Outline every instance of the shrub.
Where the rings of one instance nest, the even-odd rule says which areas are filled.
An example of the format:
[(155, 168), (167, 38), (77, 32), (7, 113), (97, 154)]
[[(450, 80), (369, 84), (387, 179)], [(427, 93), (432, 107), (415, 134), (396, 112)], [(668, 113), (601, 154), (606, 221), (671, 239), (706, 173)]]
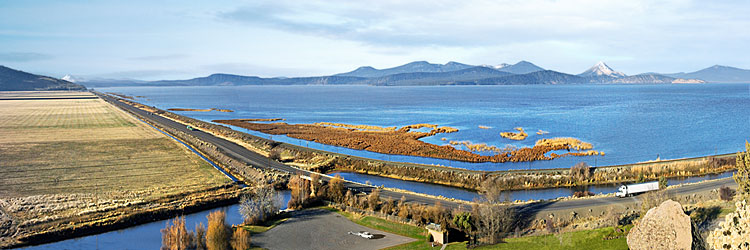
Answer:
[(330, 181), (327, 186), (327, 195), (329, 199), (335, 202), (341, 203), (344, 201), (345, 197), (344, 187), (343, 184), (343, 180), (339, 174), (336, 174)]
[(639, 199), (641, 206), (641, 215), (645, 215), (648, 210), (659, 205), (664, 201), (668, 199), (666, 192), (662, 190), (647, 192), (641, 195)]
[(372, 212), (377, 211), (380, 198), (380, 191), (379, 189), (375, 189), (369, 194), (367, 198), (368, 207)]
[(724, 186), (719, 189), (719, 195), (720, 199), (726, 201), (732, 201), (735, 195), (735, 190), (732, 189), (728, 187)]
[(268, 159), (269, 158), (273, 160), (280, 161), (281, 159), (281, 150), (277, 148), (273, 148), (273, 149), (269, 151), (268, 155)]
[(577, 191), (575, 192), (574, 192), (573, 196), (577, 198), (584, 197), (592, 196), (595, 194), (589, 191)]
[(455, 214), (452, 221), (453, 224), (458, 230), (463, 232), (467, 234), (471, 234), (471, 231), (472, 233), (474, 227), (472, 218), (471, 213), (465, 212), (461, 212), (459, 213), (455, 213)]
[(236, 227), (234, 233), (232, 237), (232, 244), (231, 242), (232, 247), (236, 250), (245, 250), (250, 248), (251, 246), (251, 233), (246, 230), (240, 227)]
[(570, 178), (578, 182), (582, 182), (588, 179), (591, 175), (591, 168), (589, 165), (584, 162), (580, 162), (570, 168)]
[(663, 176), (661, 176), (658, 181), (659, 185), (659, 189), (662, 190), (666, 188), (668, 184), (667, 179)]
[(208, 221), (208, 225), (206, 233), (206, 245), (208, 250), (230, 250), (229, 242), (231, 238), (231, 233), (230, 228), (225, 222), (226, 212), (222, 210), (217, 210), (219, 211), (211, 212), (207, 217)]

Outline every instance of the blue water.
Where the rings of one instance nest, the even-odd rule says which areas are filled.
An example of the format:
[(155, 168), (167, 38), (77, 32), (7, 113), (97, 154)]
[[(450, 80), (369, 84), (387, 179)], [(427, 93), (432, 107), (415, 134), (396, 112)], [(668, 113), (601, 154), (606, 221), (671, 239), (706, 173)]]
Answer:
[[(601, 85), (471, 86), (389, 87), (359, 86), (232, 86), (210, 87), (129, 87), (97, 89), (108, 92), (116, 92), (134, 96), (147, 96), (137, 101), (163, 109), (176, 107), (191, 108), (223, 108), (237, 111), (232, 113), (212, 112), (177, 112), (201, 120), (248, 118), (285, 118), (287, 123), (299, 123), (330, 122), (387, 126), (400, 126), (417, 123), (431, 123), (459, 128), (458, 133), (442, 134), (422, 139), (427, 142), (442, 145), (447, 143), (440, 138), (460, 141), (465, 140), (503, 147), (509, 144), (521, 147), (533, 145), (537, 139), (557, 137), (574, 137), (593, 144), (594, 149), (605, 152), (606, 156), (570, 157), (527, 163), (468, 163), (428, 158), (382, 154), (330, 146), (295, 139), (280, 135), (272, 136), (250, 131), (251, 134), (304, 146), (353, 155), (386, 160), (442, 165), (479, 170), (567, 168), (582, 160), (594, 166), (621, 164), (652, 160), (700, 156), (718, 153), (729, 153), (742, 150), (745, 141), (750, 139), (750, 84), (698, 84), (694, 85)], [(513, 141), (500, 137), (499, 133), (521, 126), (530, 134), (525, 141)], [(538, 129), (551, 132), (545, 135), (535, 134)], [(479, 129), (478, 125), (492, 126), (492, 129)]]
[[(160, 249), (161, 245), (161, 229), (165, 228), (166, 224), (168, 220), (162, 220), (114, 231), (46, 244), (22, 248), (20, 249), (39, 250), (88, 249), (120, 249), (124, 250), (129, 249), (137, 250), (146, 249)], [(239, 212), (239, 205), (236, 204), (228, 206), (184, 215), (187, 229), (194, 232), (196, 224), (201, 223), (205, 226), (207, 225), (207, 215), (211, 212), (219, 210), (226, 210), (226, 223), (232, 225), (241, 224), (243, 219)], [(286, 209), (286, 206), (291, 196), (290, 191), (284, 191), (279, 193), (283, 196), (282, 209)]]
[[(469, 201), (473, 201), (481, 198), (481, 195), (477, 192), (464, 189), (433, 184), (401, 180), (377, 176), (347, 172), (338, 172), (333, 174), (338, 174), (346, 180), (362, 183), (370, 183), (376, 186), (381, 186), (405, 190), (432, 195)], [(586, 190), (596, 194), (606, 194), (616, 192), (620, 184), (607, 184), (605, 185), (594, 185), (583, 187), (541, 189), (521, 190), (507, 191), (503, 193), (509, 200), (514, 201), (519, 200), (521, 201), (555, 199), (561, 197), (565, 197), (572, 196), (574, 192)], [(731, 177), (734, 171), (730, 171), (725, 173), (708, 175), (696, 177), (685, 177), (668, 179), (668, 185), (674, 185)]]

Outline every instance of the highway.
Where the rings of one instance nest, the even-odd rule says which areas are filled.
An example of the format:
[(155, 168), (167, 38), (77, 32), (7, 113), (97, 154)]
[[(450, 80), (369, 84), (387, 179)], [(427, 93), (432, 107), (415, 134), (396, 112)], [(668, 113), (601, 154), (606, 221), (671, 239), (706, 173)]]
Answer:
[[(160, 126), (167, 127), (192, 135), (207, 143), (211, 143), (235, 158), (256, 167), (275, 170), (288, 173), (305, 175), (318, 174), (322, 180), (328, 181), (333, 177), (304, 170), (275, 161), (232, 142), (202, 131), (192, 131), (187, 129), (185, 125), (166, 118), (129, 105), (109, 96), (101, 94), (101, 98), (123, 109), (139, 115), (143, 119)], [(545, 201), (527, 204), (519, 205), (518, 210), (530, 213), (577, 209), (601, 206), (627, 206), (632, 208), (637, 202), (637, 196), (624, 198), (610, 197), (566, 200), (549, 202)], [(403, 195), (407, 202), (413, 202), (432, 205), (439, 201), (444, 208), (456, 209), (461, 206), (465, 209), (471, 208), (463, 203), (423, 196), (411, 193), (405, 193), (388, 190), (380, 190), (381, 198), (389, 197), (394, 200), (399, 200)], [(673, 188), (668, 191), (668, 196), (679, 196), (708, 191), (725, 186), (733, 187), (737, 185), (731, 177), (722, 179)], [(359, 192), (369, 193), (376, 187), (364, 184), (347, 181), (343, 185), (348, 189)]]
[[(166, 118), (132, 106), (109, 96), (101, 94), (100, 97), (122, 109), (139, 115), (141, 119), (160, 126), (167, 127), (192, 135), (203, 141), (214, 145), (233, 157), (246, 163), (256, 167), (270, 169), (293, 174), (299, 174), (309, 176), (312, 174), (319, 174), (321, 180), (328, 181), (333, 177), (327, 175), (315, 173), (284, 164), (266, 157), (250, 150), (235, 143), (215, 136), (211, 134), (198, 130), (189, 130), (185, 125)], [(402, 196), (405, 197), (407, 202), (415, 202), (425, 204), (435, 204), (438, 199), (416, 195), (412, 193), (404, 193), (387, 190), (380, 190), (381, 198), (389, 197), (395, 200), (399, 200)], [(344, 184), (345, 188), (358, 192), (370, 193), (376, 187), (364, 184), (347, 181)], [(440, 200), (441, 204), (445, 207), (453, 209), (458, 208), (460, 203), (444, 200)]]

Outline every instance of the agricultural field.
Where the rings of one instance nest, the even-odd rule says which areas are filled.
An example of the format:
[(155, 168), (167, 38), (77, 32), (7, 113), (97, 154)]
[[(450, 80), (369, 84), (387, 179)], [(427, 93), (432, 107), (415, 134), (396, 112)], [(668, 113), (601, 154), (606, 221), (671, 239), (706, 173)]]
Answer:
[(54, 226), (54, 221), (155, 201), (219, 187), (229, 184), (230, 180), (202, 159), (174, 140), (128, 114), (86, 92), (0, 92), (0, 236), (22, 235), (42, 226)]

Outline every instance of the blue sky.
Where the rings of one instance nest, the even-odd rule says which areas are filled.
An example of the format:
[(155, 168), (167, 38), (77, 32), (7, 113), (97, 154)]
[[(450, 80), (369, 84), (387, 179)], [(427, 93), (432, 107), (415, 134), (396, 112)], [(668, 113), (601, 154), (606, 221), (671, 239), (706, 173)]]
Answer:
[(0, 0), (0, 64), (21, 70), (59, 77), (68, 74), (92, 78), (177, 79), (197, 77), (219, 72), (263, 76), (297, 76), (324, 75), (349, 71), (366, 64), (380, 69), (419, 60), (441, 63), (456, 61), (471, 64), (500, 64), (527, 60), (545, 68), (578, 74), (600, 60), (625, 73), (693, 71), (716, 64), (750, 68), (750, 1), (627, 0), (621, 1), (560, 0), (490, 1), (475, 0), (455, 1), (194, 1), (80, 1)]

